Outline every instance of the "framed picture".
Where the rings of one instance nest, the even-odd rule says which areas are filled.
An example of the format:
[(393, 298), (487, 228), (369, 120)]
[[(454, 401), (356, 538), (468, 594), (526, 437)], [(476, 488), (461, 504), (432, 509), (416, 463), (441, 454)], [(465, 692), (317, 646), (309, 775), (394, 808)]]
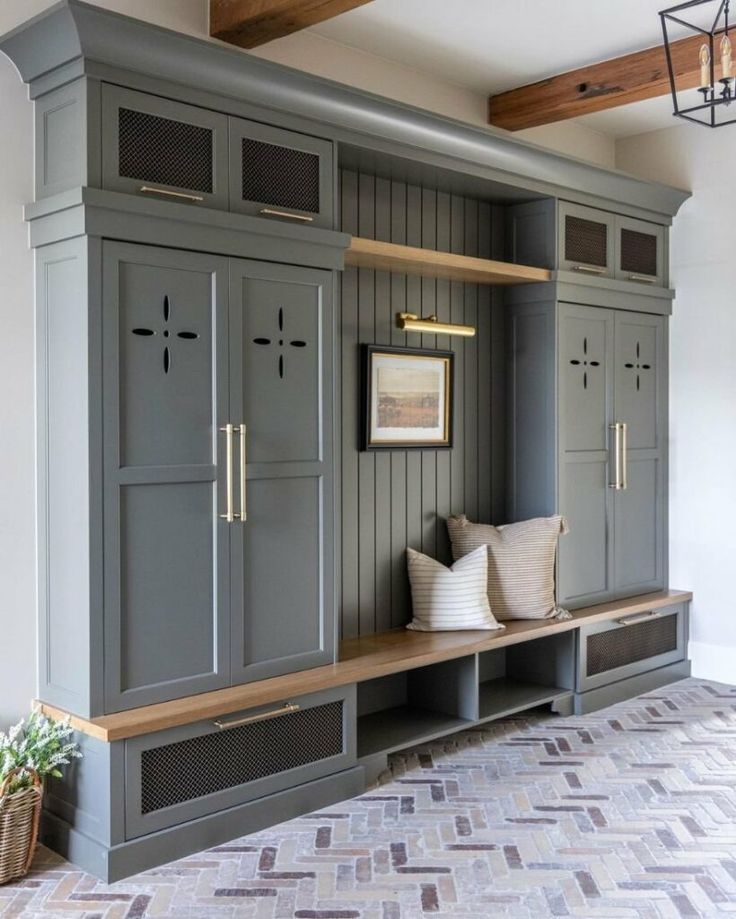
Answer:
[(363, 408), (362, 415), (362, 450), (430, 448), (452, 448), (453, 352), (445, 351), (385, 347), (377, 345), (362, 345)]

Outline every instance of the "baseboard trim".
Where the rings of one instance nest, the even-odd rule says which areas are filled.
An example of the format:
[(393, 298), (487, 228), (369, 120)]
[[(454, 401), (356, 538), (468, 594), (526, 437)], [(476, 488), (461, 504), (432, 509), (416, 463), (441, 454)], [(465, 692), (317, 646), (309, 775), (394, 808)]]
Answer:
[(51, 813), (44, 812), (41, 830), (41, 841), (73, 863), (108, 884), (160, 865), (229, 841), (356, 796), (365, 791), (365, 771), (359, 766), (278, 793), (110, 847), (90, 838)]
[(689, 653), (692, 663), (693, 676), (702, 679), (733, 685), (736, 680), (736, 647), (725, 645), (717, 645), (701, 642), (695, 642), (691, 641), (689, 645)]
[(689, 659), (640, 674), (575, 696), (575, 714), (588, 714), (617, 703), (631, 699), (639, 695), (681, 680), (689, 676), (691, 672)]

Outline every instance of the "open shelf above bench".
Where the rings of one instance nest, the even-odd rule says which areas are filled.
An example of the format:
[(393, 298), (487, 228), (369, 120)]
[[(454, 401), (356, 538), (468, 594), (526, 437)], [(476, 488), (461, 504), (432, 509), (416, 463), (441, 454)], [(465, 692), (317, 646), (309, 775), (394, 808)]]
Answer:
[(361, 267), (408, 274), (414, 274), (463, 282), (492, 285), (514, 285), (550, 281), (552, 272), (545, 269), (390, 243), (353, 236), (350, 245), (345, 254), (345, 264)]

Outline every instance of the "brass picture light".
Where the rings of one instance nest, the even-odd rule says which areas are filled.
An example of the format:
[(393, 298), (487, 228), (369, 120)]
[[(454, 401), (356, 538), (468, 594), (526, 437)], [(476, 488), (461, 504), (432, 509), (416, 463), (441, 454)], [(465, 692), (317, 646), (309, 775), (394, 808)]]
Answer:
[(397, 316), (397, 327), (402, 330), (420, 332), (432, 334), (442, 334), (469, 337), (475, 336), (477, 330), (473, 326), (441, 322), (435, 314), (423, 319), (414, 313), (400, 312)]

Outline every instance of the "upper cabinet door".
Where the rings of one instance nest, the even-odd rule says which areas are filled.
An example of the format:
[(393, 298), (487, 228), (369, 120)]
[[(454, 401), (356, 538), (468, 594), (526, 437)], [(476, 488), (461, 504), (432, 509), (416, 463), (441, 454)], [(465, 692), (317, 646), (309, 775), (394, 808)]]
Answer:
[(235, 211), (293, 223), (330, 228), (334, 227), (334, 193), (333, 146), (331, 142), (300, 133), (288, 131), (241, 119), (230, 118), (230, 208)]
[(234, 260), (231, 264), (231, 420), (245, 426), (239, 445), (239, 476), (243, 481), (236, 499), (236, 511), (242, 516), (232, 527), (232, 677), (234, 683), (265, 678), (333, 662), (335, 607), (333, 556), (334, 510), (333, 483), (332, 273), (324, 271)]
[(228, 208), (228, 180), (227, 116), (218, 113), (154, 96), (104, 84), (102, 100), (103, 160), (103, 188), (222, 209)]
[(615, 420), (626, 425), (625, 436), (621, 443), (621, 488), (615, 492), (615, 557), (616, 585), (619, 595), (633, 595), (662, 588), (665, 583), (666, 432), (667, 416), (666, 392), (667, 380), (666, 345), (667, 318), (644, 314), (620, 313), (616, 315), (615, 352)]
[(218, 515), (226, 506), (224, 436), (217, 431), (228, 420), (227, 351), (227, 260), (155, 247), (105, 243), (103, 251), (104, 536), (105, 656), (106, 708), (108, 712), (159, 702), (225, 686), (229, 681), (229, 527)]
[(614, 277), (615, 215), (602, 211), (562, 201), (559, 204), (559, 266), (561, 270), (575, 271), (582, 275), (604, 277)]
[(616, 217), (616, 279), (662, 286), (666, 285), (665, 248), (666, 231), (664, 227), (648, 222), (625, 217)]
[(611, 311), (590, 307), (562, 304), (559, 310), (559, 409), (559, 511), (569, 520), (570, 532), (559, 540), (558, 601), (563, 605), (580, 606), (606, 601), (613, 592), (612, 555), (613, 492), (610, 487), (610, 443), (609, 420), (612, 416), (614, 319)]

